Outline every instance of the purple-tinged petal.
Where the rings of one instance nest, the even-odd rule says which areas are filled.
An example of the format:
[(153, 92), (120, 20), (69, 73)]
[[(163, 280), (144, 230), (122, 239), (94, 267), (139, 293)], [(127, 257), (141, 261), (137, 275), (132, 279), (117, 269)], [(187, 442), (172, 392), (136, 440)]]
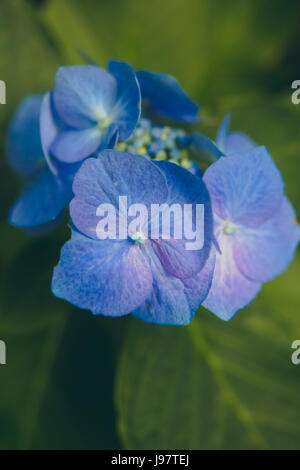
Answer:
[(149, 294), (145, 302), (139, 308), (132, 312), (133, 315), (146, 322), (167, 325), (187, 325), (192, 321), (194, 314), (189, 304), (183, 283), (180, 279), (171, 276), (163, 271), (157, 272), (155, 268), (153, 268), (153, 292)]
[(261, 288), (261, 283), (251, 281), (241, 274), (235, 262), (233, 255), (233, 236), (229, 235), (221, 235), (218, 239), (221, 251), (221, 255), (213, 247), (211, 257), (215, 254), (216, 258), (212, 284), (208, 294), (203, 304), (210, 311), (223, 320), (228, 321), (241, 309), (247, 306), (257, 295)]
[(117, 95), (117, 84), (115, 78), (105, 70), (93, 65), (85, 65), (81, 66), (68, 66), (60, 68), (56, 76), (54, 88), (54, 100), (55, 108), (60, 117), (68, 126), (77, 128), (88, 127), (94, 123), (105, 122), (110, 111), (115, 103)]
[(73, 230), (72, 238), (62, 248), (60, 261), (54, 270), (52, 282), (52, 290), (55, 295), (68, 301), (80, 308), (90, 309), (94, 314), (114, 316), (126, 315), (130, 313), (143, 303), (152, 290), (152, 276), (149, 264), (140, 247), (128, 241), (96, 240), (91, 239)]
[(152, 250), (148, 248), (153, 276), (153, 290), (141, 307), (134, 311), (133, 315), (142, 320), (151, 323), (170, 325), (186, 325), (191, 322), (196, 311), (207, 295), (211, 284), (214, 265), (213, 260), (207, 263), (201, 272), (195, 277), (181, 280), (172, 276), (165, 272), (160, 263), (158, 258)]
[(213, 275), (215, 267), (215, 251), (212, 246), (211, 252), (202, 270), (197, 273), (196, 276), (186, 279), (181, 279), (185, 287), (185, 291), (192, 311), (196, 311), (200, 305), (204, 302), (208, 294), (212, 284), (213, 279)]
[(11, 210), (9, 218), (10, 223), (18, 227), (25, 228), (41, 225), (55, 220), (59, 215), (71, 198), (72, 194), (72, 187), (70, 183), (68, 184), (63, 180), (56, 178), (47, 167), (36, 179), (36, 180), (23, 190), (19, 198)]
[(200, 250), (196, 250), (194, 251), (186, 249), (186, 240), (170, 238), (169, 240), (165, 240), (161, 239), (152, 241), (154, 250), (163, 266), (166, 271), (170, 274), (181, 279), (187, 278), (196, 275), (203, 266), (205, 261), (201, 255)]
[(44, 161), (39, 129), (39, 119), (41, 104), (43, 99), (43, 95), (35, 95), (27, 97), (23, 100), (13, 118), (9, 131), (7, 146), (7, 150), (9, 162), (14, 170), (22, 176), (26, 177), (31, 176), (37, 172), (41, 167), (41, 165)]
[(226, 145), (225, 150), (227, 155), (244, 152), (256, 147), (256, 144), (245, 134), (237, 132), (232, 132), (230, 133), (229, 133), (226, 139)]
[(128, 139), (134, 130), (138, 121), (139, 121), (141, 110), (141, 96), (139, 84), (134, 70), (131, 66), (124, 62), (114, 61), (110, 61), (108, 65), (109, 71), (115, 78), (117, 82), (117, 87), (118, 89), (116, 102), (111, 112), (111, 117), (118, 130), (120, 139), (124, 140)]
[(191, 100), (174, 77), (166, 74), (161, 74), (144, 71), (138, 71), (137, 75), (141, 90), (143, 100), (147, 100), (152, 110), (157, 113), (172, 119), (189, 123), (197, 122), (197, 115), (199, 110), (199, 106)]
[(296, 220), (295, 212), (292, 206), (285, 196), (280, 207), (274, 216), (264, 224), (256, 228), (239, 227), (233, 239), (233, 252), (235, 261), (240, 271), (247, 277), (252, 280), (263, 282), (269, 281), (283, 272), (288, 266), (292, 260), (300, 238), (300, 228)]
[(97, 151), (101, 142), (101, 134), (100, 129), (96, 126), (92, 126), (84, 129), (66, 128), (60, 132), (59, 132), (51, 147), (51, 153), (59, 160), (66, 163), (72, 163), (80, 161)]
[(216, 139), (216, 144), (218, 148), (222, 151), (224, 155), (231, 155), (229, 154), (244, 152), (251, 149), (257, 145), (246, 135), (242, 133), (236, 132), (229, 132), (231, 116), (232, 115), (228, 114), (224, 118), (219, 128)]
[[(183, 230), (187, 225), (189, 214), (185, 209), (188, 204), (192, 206), (190, 226), (195, 234), (195, 238), (194, 242), (203, 240), (200, 249), (195, 244), (192, 248), (184, 230), (182, 234), (182, 239), (175, 240), (173, 237), (169, 240), (164, 240), (160, 239), (153, 241), (153, 247), (165, 269), (172, 275), (181, 278), (185, 278), (193, 276), (202, 269), (208, 257), (213, 237), (213, 222), (210, 199), (207, 189), (201, 178), (196, 177), (187, 170), (178, 165), (163, 161), (154, 162), (165, 174), (169, 190), (169, 192), (166, 209), (171, 208), (173, 204), (180, 205), (182, 216), (175, 217), (171, 220), (170, 229), (171, 235), (175, 233), (177, 224), (180, 224)], [(203, 205), (204, 211), (203, 223), (196, 227), (195, 221), (197, 205)], [(161, 220), (158, 213), (154, 220), (151, 220), (152, 227), (157, 225), (156, 233), (162, 233)], [(200, 219), (200, 214), (197, 215), (198, 219)]]
[(136, 156), (113, 150), (105, 150), (100, 153), (98, 158), (91, 158), (84, 161), (74, 180), (73, 189), (75, 196), (70, 205), (70, 209), (71, 217), (75, 226), (83, 233), (93, 238), (97, 238), (96, 228), (100, 218), (95, 214), (100, 204), (110, 203), (117, 208), (119, 204), (119, 196), (126, 196), (128, 205), (139, 203), (143, 204), (150, 210), (151, 204), (159, 204), (165, 202), (168, 196), (168, 190), (164, 174), (159, 170), (155, 164), (144, 157), (140, 156)]
[(259, 226), (270, 218), (280, 206), (283, 198), (284, 186), (280, 172), (265, 147), (257, 147), (246, 152), (242, 155), (238, 154), (231, 155), (230, 157), (222, 157), (211, 165), (206, 171), (203, 178), (208, 188), (212, 202), (213, 211), (223, 219), (253, 227)]

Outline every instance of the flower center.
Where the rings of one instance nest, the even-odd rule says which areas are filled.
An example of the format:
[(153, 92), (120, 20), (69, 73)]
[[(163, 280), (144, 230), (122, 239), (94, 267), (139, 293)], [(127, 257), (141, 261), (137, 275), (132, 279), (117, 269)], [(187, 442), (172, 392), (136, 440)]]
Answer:
[(100, 128), (100, 130), (104, 130), (107, 129), (112, 122), (112, 120), (109, 116), (105, 116), (98, 119), (98, 128)]
[(225, 221), (223, 227), (223, 232), (227, 235), (231, 235), (235, 233), (237, 229), (237, 226), (231, 222), (229, 221)]
[(155, 160), (167, 160), (173, 163), (176, 163), (188, 169), (192, 166), (189, 156), (189, 148), (190, 142), (188, 137), (184, 130), (180, 129), (173, 129), (169, 127), (156, 126), (152, 126), (151, 122), (147, 119), (143, 118), (137, 126), (131, 137), (126, 141), (117, 141), (116, 150), (124, 151), (130, 153), (140, 155), (146, 155)]
[(141, 245), (145, 244), (147, 238), (143, 232), (139, 231), (138, 231), (131, 235), (130, 236), (130, 237), (136, 244)]

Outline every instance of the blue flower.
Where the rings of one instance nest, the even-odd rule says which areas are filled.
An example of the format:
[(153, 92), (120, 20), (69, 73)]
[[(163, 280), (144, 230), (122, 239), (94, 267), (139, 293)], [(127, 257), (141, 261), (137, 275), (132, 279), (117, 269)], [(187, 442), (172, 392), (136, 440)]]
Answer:
[[(48, 110), (52, 115), (42, 123), (41, 130), (47, 142), (46, 152), (62, 162), (72, 163), (80, 161), (104, 148), (113, 147), (118, 137), (124, 141), (130, 136), (135, 128), (140, 116), (141, 104), (140, 90), (134, 70), (125, 62), (111, 61), (108, 65), (108, 71), (94, 65), (72, 66), (61, 67), (57, 73), (53, 90), (50, 97), (51, 105)], [(56, 133), (49, 129), (47, 124), (50, 119), (56, 122)]]
[[(115, 316), (131, 314), (147, 322), (163, 324), (188, 324), (192, 319), (195, 312), (207, 295), (211, 282), (214, 265), (213, 256), (208, 259), (212, 240), (212, 215), (208, 192), (202, 181), (180, 166), (165, 161), (153, 162), (142, 156), (136, 156), (113, 150), (107, 150), (100, 153), (99, 157), (87, 159), (82, 165), (75, 177), (73, 187), (75, 196), (70, 205), (70, 210), (73, 227), (71, 240), (66, 243), (62, 250), (60, 262), (54, 271), (52, 286), (53, 293), (79, 307), (90, 310), (95, 314)], [(168, 239), (164, 238), (164, 230), (158, 222), (158, 213), (144, 214), (139, 224), (138, 230), (130, 231), (130, 225), (126, 224), (129, 235), (122, 239), (99, 239), (97, 232), (98, 223), (97, 208), (102, 204), (109, 204), (116, 208), (117, 217), (116, 224), (123, 220), (123, 209), (119, 207), (120, 196), (126, 196), (129, 204), (142, 204), (149, 209), (152, 204), (177, 204), (181, 208), (185, 204), (204, 204), (204, 244), (201, 249), (191, 250), (186, 248), (185, 239), (178, 239), (174, 236)], [(149, 230), (152, 226), (156, 227), (159, 236), (155, 238)], [(180, 221), (174, 217), (173, 231)]]
[(294, 209), (284, 194), (284, 185), (279, 171), (266, 148), (249, 146), (249, 141), (231, 138), (224, 141), (223, 148), (228, 149), (228, 143), (236, 148), (242, 144), (242, 148), (249, 148), (232, 155), (229, 148), (230, 156), (220, 158), (207, 169), (203, 178), (209, 190), (214, 214), (214, 232), (220, 250), (213, 248), (211, 254), (216, 260), (212, 285), (204, 304), (208, 309), (224, 320), (229, 320), (234, 314), (252, 301), (260, 290), (263, 283), (269, 281), (283, 272), (292, 260), (300, 237), (300, 228), (296, 221)]
[(12, 121), (9, 132), (7, 148), (9, 163), (21, 178), (25, 186), (20, 196), (10, 211), (9, 220), (13, 225), (26, 229), (35, 227), (35, 233), (42, 233), (49, 229), (54, 228), (56, 221), (60, 221), (63, 210), (72, 197), (72, 182), (75, 171), (78, 169), (78, 165), (66, 165), (57, 161), (55, 174), (52, 170), (43, 152), (40, 135), (40, 113), (43, 101), (47, 104), (47, 99), (40, 95), (35, 95), (27, 98), (20, 105)]

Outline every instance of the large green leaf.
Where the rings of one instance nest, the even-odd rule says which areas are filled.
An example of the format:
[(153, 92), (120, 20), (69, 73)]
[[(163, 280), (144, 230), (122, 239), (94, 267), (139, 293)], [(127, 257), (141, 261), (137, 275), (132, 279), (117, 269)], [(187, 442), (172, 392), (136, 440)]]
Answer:
[[(292, 269), (292, 273), (288, 273), (274, 283), (266, 295), (262, 294), (252, 307), (241, 312), (229, 323), (224, 323), (205, 310), (201, 308), (190, 327), (163, 327), (144, 324), (134, 321), (129, 332), (119, 366), (116, 400), (119, 414), (119, 430), (125, 449), (264, 449), (299, 448), (300, 436), (300, 413), (299, 404), (300, 382), (300, 368), (291, 363), (291, 342), (300, 337), (300, 323), (298, 314), (300, 295), (296, 295), (297, 281), (291, 286), (289, 280), (291, 275), (300, 276), (300, 259), (298, 258)], [(278, 302), (277, 312), (273, 307), (273, 294)], [(286, 302), (292, 293), (293, 300)]]
[[(116, 347), (110, 332), (110, 320), (94, 317), (86, 312), (72, 310), (68, 304), (61, 302), (52, 312), (52, 319), (45, 325), (21, 331), (17, 324), (15, 329), (0, 331), (0, 338), (6, 342), (7, 350), (7, 364), (0, 366), (0, 449), (112, 449), (120, 447), (115, 427), (115, 420), (112, 394), (116, 357)], [(24, 316), (29, 312), (23, 311)]]

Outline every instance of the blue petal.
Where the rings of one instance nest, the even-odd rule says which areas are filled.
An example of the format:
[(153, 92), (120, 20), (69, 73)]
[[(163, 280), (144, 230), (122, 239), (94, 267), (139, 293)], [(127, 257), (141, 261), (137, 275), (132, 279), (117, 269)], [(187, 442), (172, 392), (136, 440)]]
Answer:
[(202, 173), (201, 169), (198, 164), (197, 162), (193, 161), (192, 160), (191, 165), (188, 169), (189, 172), (193, 174), (193, 175), (201, 178), (202, 177)]
[(116, 104), (115, 105), (111, 112), (112, 119), (118, 130), (120, 139), (125, 140), (129, 138), (135, 128), (138, 121), (139, 121), (141, 109), (141, 95), (139, 86), (134, 69), (129, 65), (123, 62), (115, 61), (110, 61), (108, 65), (109, 71), (115, 78), (117, 82), (118, 91)]
[[(165, 174), (169, 190), (167, 203), (169, 208), (174, 204), (180, 204), (184, 214), (184, 204), (191, 204), (194, 210), (192, 227), (194, 231), (196, 230), (195, 221), (195, 212), (196, 204), (204, 204), (204, 225), (199, 230), (203, 230), (204, 242), (202, 249), (191, 250), (186, 248), (186, 244), (189, 240), (184, 237), (180, 240), (165, 240), (159, 239), (154, 242), (154, 249), (159, 257), (162, 264), (167, 271), (174, 276), (181, 278), (185, 278), (193, 276), (202, 269), (209, 255), (213, 236), (213, 226), (212, 213), (209, 195), (207, 190), (201, 178), (196, 177), (187, 170), (178, 165), (163, 161), (154, 162)], [(180, 222), (176, 219), (172, 222), (175, 225)], [(171, 233), (174, 233), (174, 227), (171, 227)], [(159, 226), (159, 233), (162, 231)], [(196, 234), (200, 237), (200, 233)], [(184, 225), (181, 219), (182, 226)]]
[(66, 163), (72, 163), (80, 161), (94, 153), (99, 148), (101, 140), (101, 134), (100, 129), (96, 126), (92, 126), (87, 128), (82, 129), (66, 128), (60, 132), (58, 134), (51, 147), (52, 154), (59, 160)]
[(242, 133), (236, 132), (229, 132), (231, 116), (230, 114), (227, 114), (223, 120), (219, 128), (216, 139), (216, 144), (218, 148), (222, 151), (224, 155), (229, 155), (233, 153), (245, 152), (256, 146), (256, 145), (249, 137)]
[(197, 133), (193, 133), (191, 136), (191, 145), (190, 143), (191, 150), (198, 154), (202, 157), (203, 156), (211, 160), (217, 159), (224, 155), (224, 154), (212, 140), (204, 135)]
[(138, 80), (141, 88), (142, 98), (147, 99), (150, 105), (151, 109), (157, 113), (169, 118), (189, 123), (197, 122), (197, 115), (199, 110), (199, 106), (191, 100), (181, 87), (176, 79), (170, 75), (154, 73), (146, 71), (138, 71), (137, 74)]
[(186, 249), (186, 240), (182, 240), (171, 238), (167, 240), (159, 239), (161, 240), (153, 240), (153, 248), (165, 270), (173, 276), (182, 279), (196, 275), (204, 266), (206, 259), (200, 250), (190, 250)]
[(44, 160), (39, 129), (39, 119), (41, 104), (43, 99), (43, 95), (33, 95), (22, 101), (14, 117), (9, 130), (7, 149), (9, 161), (14, 170), (23, 176), (31, 176), (39, 170)]
[(26, 228), (43, 224), (53, 221), (59, 216), (61, 212), (69, 201), (72, 195), (72, 188), (71, 181), (63, 180), (55, 177), (48, 168), (42, 172), (38, 178), (25, 189), (11, 210), (9, 219), (10, 223), (18, 227)]
[(119, 133), (117, 128), (115, 124), (113, 122), (101, 136), (101, 140), (99, 148), (99, 151), (107, 149), (114, 149), (119, 138)]
[(153, 277), (153, 291), (140, 308), (133, 312), (133, 315), (146, 322), (169, 325), (186, 325), (191, 322), (197, 309), (206, 297), (211, 284), (213, 269), (213, 262), (207, 264), (201, 272), (194, 278), (187, 279), (183, 280), (173, 277), (164, 271), (155, 254), (149, 250), (151, 254), (150, 259)]
[(239, 153), (247, 151), (257, 146), (256, 145), (247, 135), (237, 132), (232, 132), (230, 133), (229, 133), (226, 139), (226, 147), (225, 145), (226, 154), (229, 155), (235, 153)]
[(52, 159), (50, 150), (52, 144), (56, 138), (61, 127), (61, 123), (53, 107), (53, 97), (52, 93), (47, 93), (44, 97), (41, 108), (40, 119), (40, 130), (41, 142), (45, 158), (46, 161), (51, 172), (56, 175), (58, 174), (58, 170), (57, 165), (54, 159)]
[(135, 309), (142, 303), (152, 290), (152, 274), (148, 263), (142, 252), (141, 248), (127, 241), (93, 240), (73, 230), (72, 239), (66, 243), (62, 249), (60, 262), (54, 270), (52, 285), (52, 291), (58, 297), (67, 300), (78, 307), (91, 310), (95, 314), (118, 316), (128, 314)]
[(233, 249), (234, 256), (237, 266), (244, 275), (253, 280), (263, 282), (269, 281), (286, 270), (292, 260), (300, 238), (300, 228), (295, 219), (295, 211), (287, 198), (284, 198), (281, 206), (273, 217), (264, 224), (256, 228), (239, 227), (235, 235)]
[(215, 266), (215, 252), (212, 246), (212, 248), (209, 257), (206, 262), (202, 270), (194, 276), (190, 278), (181, 280), (185, 287), (185, 291), (189, 301), (190, 307), (194, 313), (198, 308), (206, 299), (210, 289), (212, 285), (213, 277)]
[(252, 282), (243, 276), (236, 265), (233, 255), (232, 241), (233, 237), (230, 235), (223, 235), (218, 238), (218, 242), (222, 253), (219, 253), (213, 248), (210, 256), (216, 256), (215, 266), (212, 284), (208, 294), (203, 305), (213, 313), (223, 320), (228, 321), (241, 309), (247, 306), (256, 296), (261, 288), (261, 284), (257, 282)]
[(211, 165), (206, 171), (203, 178), (208, 188), (211, 198), (214, 212), (223, 219), (253, 227), (257, 226), (265, 222), (273, 215), (280, 205), (282, 201), (284, 189), (283, 181), (281, 175), (266, 148), (262, 147), (257, 147), (248, 151), (242, 155), (236, 154), (230, 156), (226, 158), (222, 157)]
[(60, 214), (52, 221), (40, 225), (27, 228), (24, 229), (25, 233), (26, 233), (32, 237), (42, 237), (47, 235), (51, 232), (55, 230), (62, 222), (64, 218), (65, 214), (65, 210), (62, 210)]
[(105, 121), (109, 113), (116, 101), (117, 93), (117, 84), (115, 78), (105, 70), (93, 65), (85, 65), (81, 66), (73, 66), (61, 67), (56, 76), (54, 88), (54, 100), (55, 108), (62, 120), (69, 126), (78, 128), (87, 127), (94, 123)]
[(96, 211), (99, 205), (105, 203), (111, 204), (117, 208), (119, 204), (119, 196), (127, 196), (128, 206), (135, 203), (142, 203), (149, 209), (151, 204), (159, 204), (166, 201), (168, 194), (168, 190), (164, 174), (156, 167), (156, 165), (144, 157), (140, 156), (136, 156), (113, 150), (105, 150), (100, 153), (98, 159), (90, 158), (83, 163), (74, 180), (73, 189), (75, 196), (70, 205), (70, 212), (74, 225), (83, 233), (93, 238), (97, 238), (96, 229), (98, 223), (100, 219), (96, 215)]
[(223, 152), (223, 154), (227, 153), (226, 150), (226, 145), (227, 137), (229, 133), (229, 131), (231, 116), (230, 114), (227, 114), (224, 118), (221, 124), (217, 133), (216, 142), (217, 147)]

